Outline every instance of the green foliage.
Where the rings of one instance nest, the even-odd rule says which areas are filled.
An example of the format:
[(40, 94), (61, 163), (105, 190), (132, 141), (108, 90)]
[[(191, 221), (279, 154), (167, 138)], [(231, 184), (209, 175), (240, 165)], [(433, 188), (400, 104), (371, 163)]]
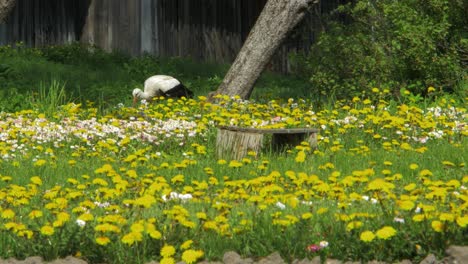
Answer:
[(420, 0), (400, 1), (388, 0), (378, 1), (374, 0), (368, 1), (361, 0), (339, 7), (333, 14), (341, 19), (330, 19), (326, 31), (321, 35), (319, 40), (311, 49), (309, 55), (301, 56), (297, 55), (298, 69), (302, 74), (309, 76), (314, 90), (320, 95), (342, 97), (358, 95), (363, 89), (369, 91), (373, 87), (391, 88), (397, 96), (399, 88), (404, 87), (414, 93), (424, 94), (427, 87), (432, 86), (449, 91), (466, 92), (467, 64), (466, 55), (468, 51), (466, 5), (460, 0)]

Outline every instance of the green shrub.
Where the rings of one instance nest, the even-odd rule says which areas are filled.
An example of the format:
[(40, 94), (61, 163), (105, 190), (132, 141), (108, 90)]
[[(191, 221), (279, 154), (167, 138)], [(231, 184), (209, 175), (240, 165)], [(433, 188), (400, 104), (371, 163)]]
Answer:
[(467, 78), (466, 69), (468, 46), (466, 27), (467, 27), (466, 8), (461, 0), (394, 0), (368, 1), (360, 0), (337, 8), (334, 14), (341, 19), (329, 19), (327, 27), (316, 44), (312, 46), (309, 54), (304, 56), (296, 55), (299, 73), (309, 76), (313, 87), (317, 94), (334, 95), (338, 97), (346, 97), (358, 95), (363, 89), (369, 91), (373, 87), (390, 88), (397, 96), (400, 88), (404, 87), (416, 94), (424, 94), (429, 85), (449, 91), (466, 89), (463, 80)]

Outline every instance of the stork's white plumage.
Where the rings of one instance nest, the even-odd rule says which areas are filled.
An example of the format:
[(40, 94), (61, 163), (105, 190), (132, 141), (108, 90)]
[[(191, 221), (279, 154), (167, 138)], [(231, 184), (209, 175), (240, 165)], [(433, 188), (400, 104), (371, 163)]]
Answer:
[(155, 97), (161, 96), (170, 97), (182, 97), (184, 96), (188, 98), (193, 96), (193, 92), (187, 89), (181, 82), (174, 78), (170, 76), (162, 75), (156, 75), (147, 79), (144, 84), (144, 91), (136, 87), (132, 92), (135, 104), (138, 99), (143, 100), (150, 100)]

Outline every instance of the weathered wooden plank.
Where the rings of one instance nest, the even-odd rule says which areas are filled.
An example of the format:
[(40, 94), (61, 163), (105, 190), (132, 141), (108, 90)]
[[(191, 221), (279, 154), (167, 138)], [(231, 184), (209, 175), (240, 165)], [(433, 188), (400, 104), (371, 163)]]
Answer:
[(158, 8), (160, 0), (153, 0), (151, 8), (152, 12), (152, 32), (153, 44), (152, 48), (153, 52), (156, 56), (160, 56), (159, 41), (159, 29), (158, 31), (159, 25), (159, 21), (158, 23), (159, 15)]
[(141, 0), (140, 7), (141, 12), (140, 21), (140, 26), (141, 30), (140, 34), (141, 46), (140, 51), (143, 53), (149, 53), (153, 52), (153, 30), (152, 7), (152, 0)]

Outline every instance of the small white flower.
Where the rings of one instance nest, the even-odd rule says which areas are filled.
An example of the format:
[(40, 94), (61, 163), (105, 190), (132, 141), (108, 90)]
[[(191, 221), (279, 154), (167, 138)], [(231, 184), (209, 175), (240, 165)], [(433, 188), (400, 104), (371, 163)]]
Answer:
[(190, 194), (179, 194), (179, 199), (183, 201), (189, 200), (193, 198), (194, 197)]
[(320, 241), (319, 244), (320, 248), (323, 248), (321, 249), (328, 247), (329, 246), (329, 242), (327, 241)]
[(86, 223), (84, 220), (78, 219), (77, 218), (76, 223), (77, 225), (81, 227), (83, 227), (87, 224)]
[(395, 217), (394, 220), (394, 222), (401, 223), (405, 223), (405, 222), (404, 218)]
[(283, 210), (284, 209), (286, 208), (286, 205), (278, 201), (275, 205), (279, 208)]
[(96, 201), (93, 203), (97, 206), (101, 208), (105, 208), (111, 205), (109, 204), (111, 203), (107, 202), (101, 203), (97, 201)]
[(421, 208), (420, 207), (416, 207), (415, 211), (413, 212), (418, 213), (422, 212), (421, 211)]

